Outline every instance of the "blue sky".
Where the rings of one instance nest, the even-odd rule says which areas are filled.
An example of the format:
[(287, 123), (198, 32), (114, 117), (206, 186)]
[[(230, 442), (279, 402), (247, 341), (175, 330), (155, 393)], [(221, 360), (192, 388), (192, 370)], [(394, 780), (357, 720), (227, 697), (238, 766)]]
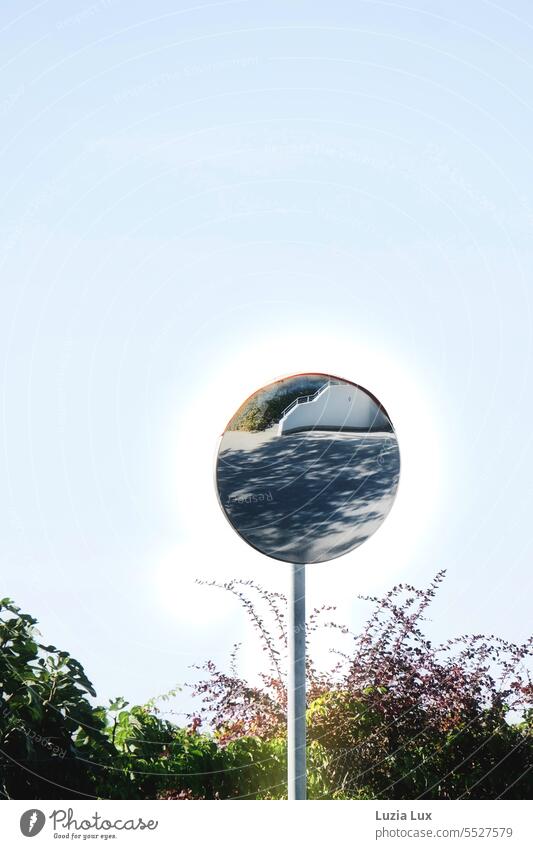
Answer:
[[(331, 372), (364, 385), (381, 399), (397, 428), (403, 464), (399, 498), (386, 524), (365, 546), (335, 563), (309, 569), (309, 596), (337, 604), (355, 626), (365, 610), (353, 600), (358, 592), (380, 593), (396, 581), (427, 582), (440, 567), (449, 569), (429, 627), (437, 637), (479, 630), (521, 640), (531, 631), (530, 511), (533, 464), (531, 437), (531, 355), (533, 10), (528, 2), (428, 2), (417, 7), (395, 2), (228, 2), (191, 6), (166, 2), (15, 2), (2, 6), (1, 178), (1, 373), (0, 530), (2, 590), (39, 619), (47, 640), (66, 648), (84, 663), (102, 698), (120, 693), (141, 701), (190, 677), (186, 666), (212, 656), (224, 663), (233, 642), (250, 633), (235, 604), (210, 589), (194, 589), (194, 577), (243, 575), (283, 589), (288, 573), (248, 548), (231, 532), (215, 501), (212, 472), (218, 434), (242, 400), (260, 385), (295, 371)], [(249, 640), (242, 662), (251, 673), (261, 658)]]

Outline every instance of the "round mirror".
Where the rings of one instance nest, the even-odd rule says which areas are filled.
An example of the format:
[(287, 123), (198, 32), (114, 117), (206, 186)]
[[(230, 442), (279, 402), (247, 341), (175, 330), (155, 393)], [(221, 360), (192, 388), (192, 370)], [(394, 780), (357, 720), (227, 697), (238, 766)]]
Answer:
[(246, 542), (269, 557), (292, 563), (317, 563), (337, 558), (360, 545), (379, 528), (392, 507), (399, 481), (400, 459), (397, 439), (387, 412), (373, 395), (357, 384), (326, 374), (309, 373), (296, 375), (279, 380), (258, 390), (243, 403), (229, 422), (221, 438), (216, 463), (216, 485), (220, 504), (231, 525)]

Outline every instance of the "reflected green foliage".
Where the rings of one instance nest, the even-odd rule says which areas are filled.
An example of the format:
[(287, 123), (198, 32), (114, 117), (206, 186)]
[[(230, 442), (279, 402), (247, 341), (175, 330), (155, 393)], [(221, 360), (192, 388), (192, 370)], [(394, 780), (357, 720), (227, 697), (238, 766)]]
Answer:
[(325, 375), (315, 376), (311, 375), (285, 379), (277, 384), (277, 391), (273, 392), (271, 388), (257, 392), (243, 405), (230, 422), (227, 429), (255, 432), (262, 431), (278, 423), (284, 409), (299, 397), (312, 394), (324, 384), (327, 379)]
[(233, 420), (228, 429), (231, 430), (239, 430), (253, 432), (263, 431), (279, 422), (283, 410), (298, 397), (301, 395), (301, 391), (285, 392), (267, 400), (261, 401), (252, 400), (240, 414)]

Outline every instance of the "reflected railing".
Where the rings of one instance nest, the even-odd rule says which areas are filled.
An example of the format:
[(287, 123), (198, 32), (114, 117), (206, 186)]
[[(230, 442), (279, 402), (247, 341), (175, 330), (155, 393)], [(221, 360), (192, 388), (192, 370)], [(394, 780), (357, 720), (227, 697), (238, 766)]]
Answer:
[(319, 387), (313, 394), (300, 396), (293, 400), (282, 412), (280, 416), (280, 420), (284, 418), (291, 410), (300, 404), (309, 402), (316, 399), (327, 388), (332, 385), (338, 385), (342, 383), (342, 381), (331, 379)]

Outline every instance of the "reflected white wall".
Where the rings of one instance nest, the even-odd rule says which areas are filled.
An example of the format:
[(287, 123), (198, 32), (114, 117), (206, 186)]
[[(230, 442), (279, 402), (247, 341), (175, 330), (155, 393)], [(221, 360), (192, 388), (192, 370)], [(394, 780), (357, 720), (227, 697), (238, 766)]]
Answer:
[(314, 427), (327, 429), (338, 428), (360, 430), (390, 430), (390, 422), (373, 399), (360, 388), (347, 384), (328, 384), (311, 400), (301, 403), (290, 409), (280, 421), (278, 427), (278, 435)]

